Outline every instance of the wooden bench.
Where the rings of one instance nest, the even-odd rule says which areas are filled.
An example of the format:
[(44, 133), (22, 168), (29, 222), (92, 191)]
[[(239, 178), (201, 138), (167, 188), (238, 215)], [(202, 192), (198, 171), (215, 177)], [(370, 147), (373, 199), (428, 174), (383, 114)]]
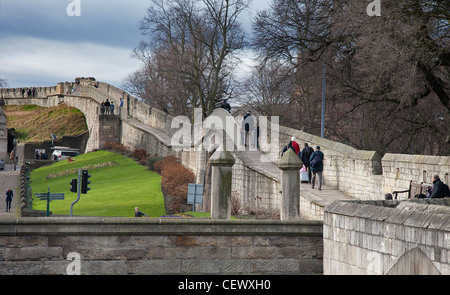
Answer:
[(427, 183), (422, 183), (424, 182), (419, 183), (411, 181), (410, 182), (409, 188), (408, 190), (396, 191), (393, 192), (393, 198), (396, 199), (398, 198), (398, 194), (403, 193), (407, 193), (408, 195), (408, 199), (410, 198), (414, 198), (414, 196), (421, 194), (427, 195), (426, 194), (426, 190), (430, 185), (432, 188), (432, 185)]

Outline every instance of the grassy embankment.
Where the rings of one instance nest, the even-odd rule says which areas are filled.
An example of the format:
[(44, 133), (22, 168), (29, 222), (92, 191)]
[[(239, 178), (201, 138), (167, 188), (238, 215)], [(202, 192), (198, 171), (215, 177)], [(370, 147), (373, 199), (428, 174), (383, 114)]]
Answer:
[[(70, 192), (70, 180), (78, 177), (76, 172), (71, 174), (69, 171), (84, 167), (89, 167), (89, 172), (92, 176), (89, 180), (91, 190), (86, 194), (82, 194), (79, 202), (74, 205), (72, 214), (83, 216), (111, 216), (134, 217), (134, 207), (139, 207), (141, 211), (151, 216), (160, 216), (165, 214), (164, 199), (161, 190), (161, 177), (157, 174), (138, 164), (130, 158), (126, 159), (123, 155), (105, 151), (97, 151), (76, 157), (74, 162), (62, 161), (47, 167), (40, 168), (32, 171), (31, 176), (33, 194), (46, 192), (49, 185), (52, 193), (65, 193), (65, 200), (55, 200), (50, 203), (50, 210), (55, 214), (69, 215), (72, 202), (76, 200), (78, 194)], [(33, 200), (33, 209), (46, 210), (46, 201)], [(114, 163), (102, 168), (94, 168), (95, 165), (105, 164), (106, 163)], [(56, 177), (47, 178), (51, 175), (57, 175)]]
[(5, 106), (5, 112), (7, 119), (7, 128), (14, 128), (20, 142), (38, 142), (51, 139), (51, 134), (55, 134), (60, 139), (63, 135), (70, 136), (75, 136), (87, 131), (87, 126), (85, 118), (82, 112), (78, 109), (61, 104), (61, 105), (49, 108), (40, 107), (35, 105), (15, 106)]

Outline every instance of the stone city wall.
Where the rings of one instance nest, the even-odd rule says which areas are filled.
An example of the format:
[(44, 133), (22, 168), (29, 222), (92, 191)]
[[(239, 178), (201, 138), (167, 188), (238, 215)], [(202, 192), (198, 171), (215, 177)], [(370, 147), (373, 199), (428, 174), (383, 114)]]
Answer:
[[(36, 218), (4, 219), (0, 220), (0, 274), (40, 275), (47, 274), (65, 274), (76, 271), (80, 274), (95, 275), (102, 274), (111, 275), (136, 274), (143, 275), (176, 274), (182, 275), (191, 274), (282, 274), (286, 275), (319, 274), (323, 273), (322, 258), (323, 247), (322, 236), (322, 222), (288, 222), (274, 221), (268, 222), (192, 220), (172, 220), (104, 218), (56, 218)], [(67, 260), (77, 256), (78, 261)], [(80, 264), (74, 266), (72, 262)]]
[[(132, 149), (139, 148), (145, 149), (152, 155), (157, 154), (163, 156), (171, 154), (177, 156), (181, 162), (195, 173), (198, 183), (203, 183), (205, 175), (205, 153), (196, 151), (174, 152), (171, 146), (170, 138), (178, 129), (172, 129), (170, 125), (172, 118), (160, 110), (153, 108), (114, 86), (90, 79), (77, 79), (77, 83), (60, 83), (55, 87), (38, 87), (38, 95), (47, 97), (37, 98), (23, 98), (18, 89), (1, 89), (1, 95), (8, 104), (35, 104), (48, 107), (63, 102), (79, 109), (85, 114), (90, 134), (86, 150), (90, 151), (99, 147), (99, 104), (107, 99), (114, 102), (118, 114), (120, 99), (124, 99), (124, 107), (121, 112), (122, 123), (121, 142)], [(302, 148), (306, 141), (312, 148), (319, 144), (325, 156), (324, 165), (324, 183), (340, 190), (360, 200), (380, 200), (384, 198), (384, 194), (396, 190), (404, 190), (409, 188), (409, 181), (430, 181), (432, 174), (439, 173), (444, 182), (449, 183), (450, 157), (442, 157), (411, 155), (387, 154), (382, 158), (374, 151), (366, 151), (358, 150), (347, 145), (329, 140), (287, 127), (279, 126), (279, 152), (293, 135)], [(280, 171), (269, 172), (246, 164), (241, 153), (234, 154), (238, 160), (233, 171), (235, 178), (233, 182), (233, 191), (241, 196), (248, 207), (262, 208), (278, 212), (280, 176), (272, 175)], [(310, 200), (306, 196), (301, 196), (307, 214), (314, 219), (322, 219), (323, 205)]]
[(329, 275), (376, 275), (395, 274), (404, 275), (437, 274), (450, 275), (450, 205), (449, 199), (417, 200), (405, 201), (336, 201), (325, 207), (323, 233), (324, 243), (324, 274)]

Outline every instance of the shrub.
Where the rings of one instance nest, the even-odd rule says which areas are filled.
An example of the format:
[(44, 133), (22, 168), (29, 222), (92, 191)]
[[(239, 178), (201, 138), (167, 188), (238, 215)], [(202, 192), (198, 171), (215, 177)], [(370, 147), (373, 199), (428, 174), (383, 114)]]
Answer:
[(177, 163), (181, 165), (179, 162), (179, 160), (174, 156), (167, 156), (162, 159), (155, 162), (153, 166), (153, 171), (161, 175), (162, 175), (162, 171), (168, 164), (173, 163)]
[(148, 157), (149, 156), (146, 150), (142, 149), (135, 149), (133, 153), (133, 157), (137, 160), (140, 161), (140, 160)]
[(121, 143), (119, 142), (106, 142), (104, 145), (104, 149), (109, 150), (111, 150), (119, 152), (129, 152), (129, 149)]
[(153, 171), (157, 172), (159, 174), (161, 174), (161, 171), (158, 171), (160, 172), (155, 171), (155, 170), (154, 166), (156, 162), (161, 161), (165, 158), (164, 157), (158, 156), (152, 156), (154, 157), (149, 157), (147, 161), (147, 164), (150, 170)]
[(167, 214), (180, 213), (184, 212), (184, 206), (186, 205), (188, 188), (188, 184), (195, 182), (195, 176), (193, 172), (189, 169), (180, 164), (176, 158), (172, 156), (169, 156), (160, 161), (156, 162), (155, 167), (158, 162), (161, 170), (161, 186), (163, 194), (168, 197), (172, 200), (167, 209)]
[(135, 149), (133, 153), (133, 157), (139, 162), (139, 164), (143, 165), (147, 165), (148, 161), (149, 155), (146, 150), (142, 149)]

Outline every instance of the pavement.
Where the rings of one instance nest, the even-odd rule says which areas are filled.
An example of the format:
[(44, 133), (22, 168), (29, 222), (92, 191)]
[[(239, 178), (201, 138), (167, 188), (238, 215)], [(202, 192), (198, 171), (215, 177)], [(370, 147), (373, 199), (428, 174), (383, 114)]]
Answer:
[[(20, 216), (17, 210), (20, 197), (20, 188), (19, 184), (20, 172), (20, 166), (16, 167), (15, 171), (9, 167), (8, 168), (9, 164), (6, 164), (5, 170), (0, 171), (0, 218), (14, 218)], [(6, 213), (6, 191), (10, 186), (14, 193), (14, 196), (11, 205), (11, 211)]]
[[(318, 176), (316, 182), (316, 188), (312, 190), (312, 185), (308, 183), (300, 183), (300, 194), (318, 205), (325, 206), (330, 203), (337, 200), (356, 200), (354, 198), (337, 189), (323, 184), (321, 190), (318, 190)], [(258, 150), (256, 151), (240, 151), (236, 152), (245, 165), (250, 168), (262, 173), (275, 179), (281, 181), (281, 171), (275, 163), (268, 161), (264, 161), (265, 157), (261, 157), (262, 153)]]
[[(249, 150), (248, 149), (244, 151), (235, 151), (236, 155), (241, 159), (246, 166), (265, 175), (277, 180), (281, 182), (281, 171), (275, 163), (268, 160), (268, 159), (259, 149), (255, 150)], [(317, 204), (323, 206), (337, 200), (354, 200), (356, 199), (339, 190), (323, 184), (321, 190), (317, 190), (317, 182), (314, 190), (310, 184), (306, 183), (300, 183), (300, 194)], [(155, 128), (149, 126), (135, 119), (128, 118), (127, 122), (133, 125), (153, 134), (166, 144), (170, 146), (171, 139), (167, 134)]]

